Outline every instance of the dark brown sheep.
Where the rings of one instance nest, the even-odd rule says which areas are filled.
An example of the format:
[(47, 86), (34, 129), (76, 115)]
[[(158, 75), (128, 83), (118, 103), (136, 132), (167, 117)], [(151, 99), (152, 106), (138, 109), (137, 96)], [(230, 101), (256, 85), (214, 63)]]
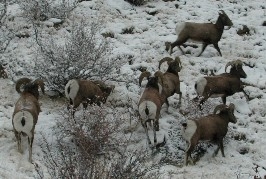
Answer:
[(232, 66), (229, 73), (225, 73), (219, 75), (213, 76), (203, 77), (199, 78), (195, 84), (195, 89), (198, 95), (198, 97), (202, 96), (204, 98), (200, 100), (200, 104), (202, 104), (210, 97), (216, 98), (217, 97), (221, 97), (224, 105), (225, 103), (226, 105), (226, 97), (234, 94), (237, 92), (243, 92), (246, 96), (246, 94), (243, 89), (244, 87), (241, 82), (240, 78), (246, 78), (246, 75), (247, 76), (242, 67), (243, 63), (239, 60), (235, 60), (237, 61), (228, 62), (225, 67), (225, 72), (228, 66)]
[[(183, 128), (182, 129), (182, 135), (183, 137), (189, 144), (185, 154), (185, 165), (189, 164), (188, 163), (188, 157), (193, 164), (194, 162), (192, 159), (191, 154), (193, 151), (195, 147), (199, 142), (201, 140), (205, 140), (210, 141), (218, 145), (218, 148), (214, 151), (214, 156), (216, 156), (220, 148), (221, 150), (222, 156), (225, 157), (224, 152), (223, 140), (228, 130), (228, 124), (229, 122), (236, 123), (237, 121), (235, 116), (234, 115), (234, 104), (231, 104), (228, 106), (222, 104), (215, 107), (213, 114), (208, 115), (200, 118), (191, 120), (187, 120), (187, 122), (182, 124)], [(221, 111), (218, 114), (217, 113), (216, 115), (217, 111)]]

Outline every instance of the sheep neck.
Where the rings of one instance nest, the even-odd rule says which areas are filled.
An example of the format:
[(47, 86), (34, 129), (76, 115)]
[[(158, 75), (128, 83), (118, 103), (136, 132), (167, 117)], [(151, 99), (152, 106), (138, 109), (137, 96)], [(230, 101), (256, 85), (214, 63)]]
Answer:
[(219, 16), (215, 24), (218, 30), (222, 33), (224, 29), (224, 24), (221, 18), (221, 16)]
[(177, 71), (170, 68), (168, 68), (167, 72), (170, 73), (171, 73), (178, 76), (178, 72), (175, 72)]

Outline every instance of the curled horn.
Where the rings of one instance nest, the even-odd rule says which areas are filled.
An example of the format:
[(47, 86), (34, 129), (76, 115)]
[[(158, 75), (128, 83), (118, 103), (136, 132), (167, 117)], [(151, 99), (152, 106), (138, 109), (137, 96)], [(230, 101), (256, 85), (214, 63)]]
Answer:
[(175, 59), (175, 63), (176, 61), (179, 65), (178, 66), (178, 70), (179, 72), (182, 68), (181, 61), (179, 57), (176, 57)]
[(169, 62), (173, 61), (173, 59), (169, 57), (166, 57), (164, 58), (159, 61), (159, 70), (160, 68), (161, 64), (165, 62), (166, 60), (169, 64)]
[(161, 71), (156, 71), (158, 72), (155, 72), (154, 76), (159, 77), (159, 82), (162, 86), (167, 87), (168, 87), (168, 85), (164, 83), (164, 79), (163, 74)]
[(225, 67), (225, 73), (228, 66), (231, 66), (236, 65), (234, 66), (241, 65), (242, 67), (243, 64), (241, 60), (236, 60), (234, 61), (228, 62)]
[(216, 112), (220, 110), (221, 111), (223, 109), (227, 108), (227, 106), (223, 104), (219, 104), (221, 105), (217, 105), (214, 110), (213, 113), (214, 114), (218, 113)]
[(15, 88), (18, 93), (21, 93), (22, 91), (20, 89), (22, 85), (25, 85), (31, 82), (32, 80), (28, 78), (24, 77), (25, 78), (19, 78), (21, 79), (17, 80)]
[(44, 81), (40, 79), (36, 79), (33, 83), (38, 85), (40, 87), (43, 94), (45, 93), (44, 90)]
[(148, 77), (147, 78), (152, 75), (151, 74), (151, 73), (147, 71), (143, 71), (145, 72), (142, 72), (139, 78), (139, 86), (141, 86), (142, 81), (144, 77)]

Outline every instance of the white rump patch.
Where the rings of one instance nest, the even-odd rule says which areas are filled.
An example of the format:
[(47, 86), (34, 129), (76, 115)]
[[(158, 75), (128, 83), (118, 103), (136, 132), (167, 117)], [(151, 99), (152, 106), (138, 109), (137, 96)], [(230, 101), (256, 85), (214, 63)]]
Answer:
[(182, 132), (181, 130), (183, 138), (190, 143), (190, 141), (192, 137), (196, 131), (197, 127), (196, 122), (193, 120), (187, 120), (187, 126), (182, 128)]
[[(30, 137), (32, 137), (32, 135), (31, 131), (33, 127), (34, 123), (33, 121), (34, 121), (33, 117), (29, 111), (22, 111), (24, 110), (17, 112), (14, 116), (13, 120), (13, 124), (16, 131), (20, 132), (24, 132), (25, 133)], [(23, 123), (25, 123), (24, 125), (23, 127)]]
[[(146, 120), (151, 119), (155, 119), (157, 108), (156, 104), (154, 102), (150, 101), (143, 101), (139, 106), (139, 113), (142, 119), (146, 121)], [(146, 107), (148, 108), (149, 114), (148, 116), (145, 111)]]
[[(72, 99), (72, 101), (74, 101), (74, 97), (75, 98), (77, 94), (79, 89), (79, 85), (77, 80), (73, 79), (71, 80), (66, 84), (65, 89), (65, 95), (68, 100)], [(67, 89), (70, 88), (70, 91)]]
[(186, 22), (182, 22), (182, 23), (176, 25), (175, 32), (176, 30), (176, 35), (180, 35), (179, 34), (184, 28), (186, 24)]
[(197, 86), (196, 91), (199, 96), (202, 96), (206, 85), (207, 84), (207, 80), (203, 77), (202, 77), (198, 79), (196, 83)]

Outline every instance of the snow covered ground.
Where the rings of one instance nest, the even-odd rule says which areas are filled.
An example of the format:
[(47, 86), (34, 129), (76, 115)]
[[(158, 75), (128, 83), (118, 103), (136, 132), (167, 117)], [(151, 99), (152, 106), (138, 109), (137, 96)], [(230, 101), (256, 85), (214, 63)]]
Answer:
[[(219, 43), (223, 57), (218, 56), (218, 52), (211, 45), (207, 47), (201, 57), (196, 57), (201, 48), (188, 47), (184, 50), (192, 54), (183, 55), (176, 47), (171, 57), (180, 56), (183, 68), (180, 73), (181, 87), (183, 94), (181, 107), (177, 107), (178, 95), (174, 95), (170, 99), (169, 113), (166, 108), (162, 109), (160, 121), (160, 129), (157, 140), (162, 141), (164, 134), (168, 138), (166, 146), (176, 157), (176, 164), (164, 165), (160, 170), (162, 178), (239, 178), (243, 179), (257, 176), (262, 178), (266, 176), (266, 77), (266, 27), (262, 25), (266, 18), (266, 5), (264, 0), (230, 0), (226, 1), (208, 0), (182, 0), (170, 2), (164, 2), (160, 0), (149, 1), (146, 5), (138, 7), (133, 6), (122, 0), (94, 0), (81, 2), (73, 12), (73, 19), (84, 17), (88, 19), (95, 17), (101, 17), (105, 23), (104, 32), (113, 32), (115, 37), (110, 39), (113, 47), (113, 54), (132, 56), (132, 65), (127, 63), (121, 66), (121, 73), (124, 79), (131, 82), (127, 87), (122, 83), (116, 83), (116, 88), (108, 100), (119, 101), (126, 104), (130, 98), (134, 109), (145, 86), (139, 87), (137, 81), (140, 74), (139, 67), (147, 67), (148, 71), (154, 72), (158, 70), (158, 63), (160, 59), (170, 55), (165, 50), (164, 42), (168, 41), (172, 42), (176, 39), (175, 28), (176, 24), (186, 21), (203, 22), (215, 22), (221, 9), (225, 11), (234, 24), (231, 28), (226, 28)], [(235, 115), (239, 121), (235, 124), (229, 124), (229, 130), (225, 142), (225, 159), (219, 154), (213, 159), (212, 154), (216, 146), (208, 147), (206, 152), (195, 165), (182, 166), (184, 152), (177, 147), (185, 149), (186, 145), (180, 134), (180, 124), (187, 119), (179, 113), (179, 109), (189, 109), (188, 99), (196, 97), (194, 86), (196, 79), (205, 75), (203, 71), (216, 70), (215, 74), (223, 73), (226, 62), (238, 59), (250, 65), (242, 67), (248, 76), (243, 81), (252, 85), (244, 89), (252, 99), (248, 102), (242, 93), (237, 93), (227, 99), (227, 104), (234, 103), (236, 107)], [(13, 82), (9, 79), (0, 79), (0, 97), (1, 101), (0, 112), (0, 178), (6, 179), (13, 178), (34, 178), (35, 171), (34, 166), (27, 161), (28, 153), (26, 141), (24, 147), (24, 153), (20, 154), (17, 150), (15, 138), (12, 128), (11, 118), (14, 105), (19, 96), (15, 91)], [(33, 159), (36, 163), (40, 163), (39, 157), (43, 155), (38, 144), (41, 144), (41, 132), (51, 138), (51, 128), (55, 123), (57, 113), (64, 105), (64, 101), (52, 100), (46, 96), (41, 96), (42, 110), (35, 130), (36, 134), (33, 146)], [(22, 68), (18, 65), (25, 61), (30, 64), (34, 57), (35, 47), (33, 37), (25, 38), (16, 38), (11, 41), (5, 53), (1, 56), (0, 60), (4, 62), (18, 63), (17, 68)], [(9, 16), (15, 17), (11, 23), (17, 27), (28, 26), (26, 20), (21, 17), (18, 4), (13, 4), (8, 7)], [(148, 147), (145, 134), (143, 129), (140, 125), (137, 131), (133, 133), (134, 137), (140, 139), (137, 146), (143, 145)], [(239, 36), (236, 32), (243, 25), (247, 25), (250, 29), (250, 35)], [(223, 102), (219, 98), (209, 100), (210, 104), (214, 106)], [(62, 34), (66, 29), (64, 27), (57, 31), (52, 27), (48, 27), (51, 32)], [(134, 27), (133, 34), (122, 34), (123, 29)], [(32, 34), (31, 27), (27, 30)], [(167, 68), (165, 63), (162, 70)]]

